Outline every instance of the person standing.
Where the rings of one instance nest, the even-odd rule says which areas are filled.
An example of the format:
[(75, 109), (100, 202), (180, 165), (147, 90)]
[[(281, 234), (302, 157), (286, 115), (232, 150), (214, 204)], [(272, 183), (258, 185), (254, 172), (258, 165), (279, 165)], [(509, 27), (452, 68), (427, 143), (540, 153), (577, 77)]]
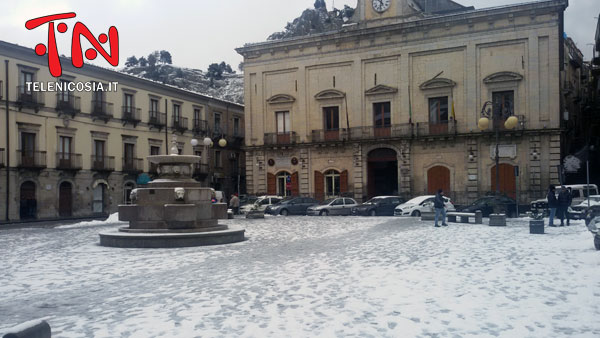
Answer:
[(566, 225), (569, 226), (570, 226), (570, 216), (569, 209), (572, 203), (573, 197), (572, 188), (569, 187), (568, 190), (568, 202), (566, 210)]
[(565, 216), (567, 219), (567, 224), (568, 222), (568, 208), (570, 204), (570, 198), (571, 200), (570, 193), (563, 185), (559, 193), (558, 200), (558, 217), (560, 218), (561, 222), (560, 227), (564, 226), (564, 222)]
[(238, 215), (239, 213), (239, 199), (237, 196), (237, 194), (233, 194), (230, 199), (230, 205), (233, 210), (234, 215)]
[(443, 196), (443, 190), (439, 189), (436, 195), (434, 200), (435, 216), (435, 227), (440, 227), (438, 224), (438, 220), (440, 216), (441, 213), (442, 216), (442, 226), (449, 226), (446, 222), (446, 217), (445, 202)]
[(549, 226), (551, 227), (555, 227), (554, 223), (554, 217), (555, 217), (558, 205), (558, 201), (556, 197), (555, 190), (555, 186), (550, 184), (549, 189), (547, 196), (549, 212)]

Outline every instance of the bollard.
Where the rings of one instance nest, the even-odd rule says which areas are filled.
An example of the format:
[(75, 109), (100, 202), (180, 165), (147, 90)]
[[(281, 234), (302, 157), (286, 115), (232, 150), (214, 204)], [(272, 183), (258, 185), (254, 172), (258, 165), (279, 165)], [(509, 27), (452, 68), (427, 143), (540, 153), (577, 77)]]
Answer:
[(483, 216), (481, 211), (479, 210), (478, 209), (475, 213), (475, 224), (483, 224)]
[(7, 330), (7, 333), (2, 338), (51, 338), (51, 330), (50, 326), (46, 321), (42, 320), (32, 320), (34, 321), (27, 322), (14, 327)]
[(530, 234), (544, 234), (544, 221), (543, 219), (541, 220), (530, 220), (529, 222), (530, 230)]

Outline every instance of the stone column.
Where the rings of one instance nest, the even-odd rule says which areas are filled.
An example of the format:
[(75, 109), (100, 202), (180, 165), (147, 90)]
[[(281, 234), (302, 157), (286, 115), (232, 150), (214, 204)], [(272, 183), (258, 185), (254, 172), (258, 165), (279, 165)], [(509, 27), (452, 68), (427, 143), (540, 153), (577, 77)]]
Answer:
[[(475, 200), (479, 197), (479, 184), (480, 180), (479, 165), (479, 145), (477, 139), (469, 138), (471, 139), (467, 139), (466, 146), (466, 157), (465, 161), (467, 170), (467, 180), (466, 184), (467, 196), (466, 196), (468, 200), (465, 202), (471, 202)], [(472, 159), (470, 157), (472, 151)]]

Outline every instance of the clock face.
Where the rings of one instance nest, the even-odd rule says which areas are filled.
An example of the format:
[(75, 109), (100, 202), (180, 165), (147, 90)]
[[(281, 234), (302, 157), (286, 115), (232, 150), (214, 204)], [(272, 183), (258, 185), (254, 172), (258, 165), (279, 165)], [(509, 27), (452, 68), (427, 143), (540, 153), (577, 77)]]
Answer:
[(374, 10), (380, 13), (381, 13), (387, 10), (390, 6), (390, 0), (372, 0), (372, 5)]

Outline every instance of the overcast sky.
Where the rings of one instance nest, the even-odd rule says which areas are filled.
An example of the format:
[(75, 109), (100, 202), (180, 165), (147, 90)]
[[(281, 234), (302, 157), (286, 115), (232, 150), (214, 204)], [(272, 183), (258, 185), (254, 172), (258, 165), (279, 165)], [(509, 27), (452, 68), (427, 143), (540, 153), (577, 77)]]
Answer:
[[(299, 16), (303, 10), (313, 6), (315, 0), (233, 0), (219, 1), (197, 0), (111, 0), (93, 1), (71, 0), (2, 0), (2, 9), (0, 13), (0, 40), (33, 48), (38, 43), (47, 41), (47, 25), (31, 31), (24, 29), (24, 21), (41, 16), (72, 11), (76, 12), (78, 20), (86, 24), (89, 29), (97, 35), (108, 30), (112, 24), (119, 30), (120, 46), (120, 66), (128, 56), (134, 55), (138, 57), (147, 55), (154, 50), (167, 50), (171, 52), (175, 65), (205, 70), (210, 63), (224, 61), (236, 69), (242, 58), (233, 49), (246, 43), (264, 41), (271, 33), (282, 30), (288, 22)], [(587, 43), (593, 43), (598, 16), (600, 12), (600, 0), (571, 0), (565, 16), (565, 29), (567, 34), (573, 38), (584, 53), (586, 60), (590, 58), (592, 47)], [(454, 0), (462, 4), (482, 8), (524, 2), (512, 0)], [(71, 19), (65, 22), (69, 23), (69, 32), (58, 35), (59, 53), (70, 56), (70, 33), (75, 21)], [(356, 7), (356, 0), (326, 0), (329, 10), (334, 3), (336, 8), (342, 8), (345, 4)], [(101, 57), (99, 65), (110, 66)]]

